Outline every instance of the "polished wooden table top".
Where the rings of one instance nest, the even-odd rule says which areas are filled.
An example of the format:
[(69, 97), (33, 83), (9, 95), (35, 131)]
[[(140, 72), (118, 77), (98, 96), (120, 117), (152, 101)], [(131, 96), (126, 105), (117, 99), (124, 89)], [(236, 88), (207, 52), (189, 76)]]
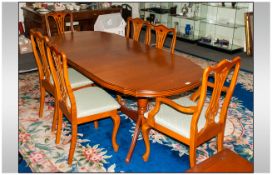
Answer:
[(55, 45), (58, 49), (66, 54), (70, 65), (102, 86), (119, 92), (125, 94), (137, 97), (151, 97), (175, 95), (189, 90), (200, 85), (203, 72), (202, 68), (184, 57), (176, 55), (172, 55), (167, 51), (153, 48), (118, 35), (102, 32), (84, 31), (82, 32), (66, 33), (62, 35), (50, 38), (51, 43)]

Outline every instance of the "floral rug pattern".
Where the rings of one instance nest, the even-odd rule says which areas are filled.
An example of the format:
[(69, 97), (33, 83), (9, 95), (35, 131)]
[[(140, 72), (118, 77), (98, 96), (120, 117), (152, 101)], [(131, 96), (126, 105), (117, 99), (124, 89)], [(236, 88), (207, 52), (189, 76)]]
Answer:
[[(93, 144), (91, 140), (85, 139), (83, 133), (78, 133), (77, 145), (72, 166), (68, 166), (67, 162), (70, 143), (70, 124), (66, 119), (63, 123), (63, 130), (61, 138), (61, 144), (55, 145), (55, 133), (51, 133), (51, 125), (54, 108), (54, 98), (47, 94), (45, 101), (44, 114), (43, 118), (38, 118), (39, 104), (39, 91), (38, 72), (32, 72), (34, 73), (20, 74), (19, 78), (19, 151), (33, 172), (115, 172), (119, 162), (111, 163), (112, 155), (108, 153), (107, 149), (102, 147), (98, 144)], [(243, 101), (236, 96), (233, 96), (229, 107), (224, 142), (224, 147), (228, 148), (238, 153), (245, 158), (252, 162), (253, 158), (253, 109), (249, 109), (245, 106)], [(189, 147), (151, 129), (150, 134), (151, 143), (157, 143), (169, 147), (169, 151), (177, 152), (180, 157), (188, 154)], [(216, 140), (213, 139), (198, 147), (197, 152), (197, 163), (201, 162), (217, 152), (216, 145)], [(253, 74), (240, 71), (237, 83), (241, 86), (241, 90), (248, 92), (253, 92)], [(189, 56), (186, 56), (191, 60), (204, 67), (215, 63)], [(132, 135), (134, 131), (135, 123), (124, 114), (120, 113), (121, 121), (127, 120), (131, 123), (131, 127), (129, 131)], [(135, 101), (127, 100), (131, 108), (137, 108)], [(139, 140), (143, 140), (140, 134)], [(121, 170), (118, 172), (126, 172)], [(92, 146), (89, 145), (91, 141)]]

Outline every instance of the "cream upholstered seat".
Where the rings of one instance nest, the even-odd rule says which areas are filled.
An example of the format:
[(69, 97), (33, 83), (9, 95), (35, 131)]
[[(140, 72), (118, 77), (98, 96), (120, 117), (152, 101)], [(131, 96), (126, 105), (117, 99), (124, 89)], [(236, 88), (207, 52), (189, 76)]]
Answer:
[[(196, 148), (201, 144), (217, 136), (218, 151), (222, 151), (223, 147), (224, 133), (228, 108), (236, 83), (240, 66), (240, 57), (236, 57), (231, 60), (224, 59), (216, 65), (207, 67), (203, 73), (201, 87), (189, 97), (187, 96), (175, 99), (171, 98), (161, 97), (156, 98), (155, 108), (145, 114), (145, 120), (143, 120), (142, 129), (142, 133), (146, 147), (146, 151), (143, 156), (144, 161), (147, 161), (150, 153), (149, 132), (151, 128), (153, 128), (179, 141), (189, 145), (189, 150), (190, 166), (193, 167), (196, 163)], [(211, 90), (210, 98), (207, 98), (208, 88)]]
[(118, 109), (120, 106), (114, 98), (105, 91), (102, 89), (98, 87), (87, 87), (89, 88), (85, 88), (74, 91), (74, 94), (76, 103), (77, 113), (77, 117), (80, 118), (100, 113), (104, 112)]
[[(155, 120), (155, 122), (167, 128), (170, 128), (175, 132), (187, 138), (190, 138), (190, 131), (191, 125), (192, 115), (180, 112), (169, 106), (165, 104), (162, 104), (159, 111), (156, 115)], [(185, 106), (183, 107), (196, 106), (197, 102), (190, 100), (190, 96), (184, 96), (186, 97), (182, 97), (172, 100), (175, 102), (180, 105)], [(206, 121), (205, 117), (205, 113), (207, 109), (207, 105), (204, 105), (203, 108), (202, 112), (200, 115), (198, 123), (198, 131), (205, 127), (204, 126)], [(219, 119), (219, 115), (217, 114), (215, 118), (215, 122), (218, 123)], [(148, 115), (148, 112), (147, 111), (144, 115), (146, 119)], [(217, 112), (220, 113), (220, 112), (221, 111)]]
[[(93, 84), (94, 82), (89, 79), (74, 69), (72, 68), (68, 68), (68, 74), (72, 89), (76, 89), (82, 87)], [(50, 83), (53, 84), (54, 84), (52, 76), (50, 76)]]

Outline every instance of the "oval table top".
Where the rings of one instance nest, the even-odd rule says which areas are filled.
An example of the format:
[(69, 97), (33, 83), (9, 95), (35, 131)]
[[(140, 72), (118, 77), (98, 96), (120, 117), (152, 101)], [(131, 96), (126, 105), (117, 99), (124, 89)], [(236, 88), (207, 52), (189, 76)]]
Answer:
[(200, 85), (203, 72), (202, 68), (188, 59), (179, 55), (171, 54), (168, 51), (147, 46), (143, 43), (136, 42), (130, 39), (114, 34), (102, 32), (86, 31), (80, 32), (69, 32), (62, 35), (55, 36), (50, 38), (50, 42), (67, 55), (68, 62), (71, 66), (103, 87), (136, 97), (154, 97), (175, 95), (192, 89)]

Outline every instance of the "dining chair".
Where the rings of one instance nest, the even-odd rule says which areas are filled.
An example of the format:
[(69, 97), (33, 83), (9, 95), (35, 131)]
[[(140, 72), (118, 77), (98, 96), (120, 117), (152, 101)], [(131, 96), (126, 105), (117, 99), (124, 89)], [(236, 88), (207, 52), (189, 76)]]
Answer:
[[(35, 29), (31, 29), (30, 34), (31, 42), (35, 60), (38, 68), (39, 77), (40, 91), (40, 100), (39, 117), (42, 118), (43, 114), (45, 99), (45, 94), (46, 90), (47, 92), (55, 97), (55, 85), (53, 81), (52, 74), (49, 68), (48, 59), (45, 46), (48, 41), (49, 43), (49, 41), (48, 37), (44, 36), (39, 32), (34, 30)], [(92, 81), (75, 70), (71, 68), (69, 68), (68, 73), (69, 71), (69, 76), (71, 83), (71, 85), (74, 90), (94, 85)], [(52, 126), (52, 131), (54, 131), (56, 126), (56, 122), (57, 116), (56, 110), (55, 111), (54, 109), (54, 114)], [(55, 109), (56, 109), (56, 102), (55, 104)]]
[[(202, 83), (198, 90), (191, 95), (186, 95), (182, 97), (172, 99), (163, 97), (156, 98), (155, 106), (150, 112), (146, 112), (144, 122), (142, 126), (142, 130), (144, 141), (146, 145), (146, 150), (143, 156), (144, 161), (148, 160), (150, 152), (149, 134), (149, 130), (153, 128), (179, 141), (189, 145), (189, 152), (190, 166), (193, 167), (196, 163), (196, 147), (214, 137), (217, 137), (218, 152), (223, 149), (223, 143), (225, 126), (228, 108), (236, 83), (240, 66), (240, 57), (236, 57), (231, 60), (223, 60), (216, 65), (207, 67), (203, 72)], [(206, 96), (209, 91), (210, 95)]]
[[(52, 32), (51, 30), (53, 26), (53, 25), (50, 26), (50, 25), (55, 23), (56, 31), (57, 29), (57, 34), (60, 34), (65, 32), (65, 17), (68, 16), (70, 17), (70, 31), (74, 32), (73, 21), (73, 14), (71, 12), (61, 11), (59, 12), (52, 12), (45, 15), (46, 27), (47, 33), (50, 38), (52, 36)], [(50, 20), (51, 18), (52, 20)], [(49, 22), (51, 21), (51, 23)]]
[(120, 118), (117, 111), (121, 106), (116, 102), (114, 98), (101, 88), (96, 86), (80, 89), (73, 92), (68, 75), (68, 69), (66, 56), (64, 53), (60, 53), (54, 46), (47, 45), (47, 52), (49, 59), (49, 65), (52, 72), (54, 82), (56, 86), (56, 97), (58, 105), (58, 126), (56, 139), (56, 143), (59, 144), (61, 135), (62, 127), (62, 119), (63, 115), (68, 119), (71, 124), (71, 130), (72, 132), (71, 141), (68, 159), (68, 164), (71, 165), (73, 160), (73, 157), (76, 146), (77, 140), (77, 129), (78, 125), (101, 119), (110, 117), (113, 121), (114, 126), (113, 127), (112, 138), (111, 138), (114, 151), (117, 152), (119, 147), (116, 141), (116, 137), (120, 122)]
[(133, 40), (138, 42), (140, 37), (140, 34), (142, 30), (143, 26), (147, 26), (148, 28), (146, 31), (145, 40), (145, 44), (149, 45), (150, 43), (151, 36), (150, 38), (151, 31), (150, 33), (149, 31), (149, 22), (147, 21), (142, 20), (144, 19), (138, 18), (134, 18), (134, 19), (130, 17), (128, 17), (127, 23), (126, 34), (126, 38), (128, 38), (130, 37), (131, 29), (131, 24), (132, 22), (133, 31), (132, 38)]
[(170, 47), (171, 53), (172, 54), (174, 54), (174, 51), (176, 43), (176, 29), (174, 28), (169, 28), (164, 25), (160, 24), (161, 25), (153, 25), (151, 24), (152, 27), (151, 27), (154, 31), (155, 29), (156, 41), (156, 48), (161, 49), (163, 48), (166, 38), (169, 33), (172, 33), (172, 38)]
[[(151, 27), (152, 27), (148, 21), (144, 21), (143, 19), (139, 18), (134, 18), (128, 17), (127, 23), (126, 34), (126, 38), (129, 38), (131, 33), (131, 22), (133, 27), (132, 39), (137, 42), (139, 41), (141, 31), (142, 31), (143, 26), (147, 26), (146, 27), (145, 44), (149, 46), (150, 46), (151, 40)], [(120, 105), (121, 104), (123, 106), (127, 106), (125, 100), (126, 99), (123, 99), (121, 95), (117, 94), (116, 98)]]

